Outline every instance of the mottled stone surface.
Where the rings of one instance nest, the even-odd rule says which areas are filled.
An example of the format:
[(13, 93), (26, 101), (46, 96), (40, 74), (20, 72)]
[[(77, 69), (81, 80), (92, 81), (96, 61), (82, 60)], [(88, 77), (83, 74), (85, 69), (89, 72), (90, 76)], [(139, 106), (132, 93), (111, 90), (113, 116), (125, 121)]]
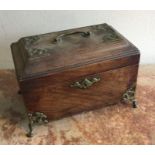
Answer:
[(35, 127), (34, 132), (34, 137), (30, 138), (26, 138), (25, 134), (27, 130), (27, 125), (26, 112), (21, 96), (17, 94), (18, 88), (15, 76), (14, 71), (10, 70), (1, 70), (0, 73), (0, 144), (155, 144), (155, 65), (145, 65), (140, 67), (138, 79), (137, 94), (137, 98), (139, 102), (139, 105), (137, 109), (131, 108), (131, 105), (124, 105), (120, 103), (116, 105), (85, 113), (66, 118), (56, 121), (51, 122), (48, 124)]

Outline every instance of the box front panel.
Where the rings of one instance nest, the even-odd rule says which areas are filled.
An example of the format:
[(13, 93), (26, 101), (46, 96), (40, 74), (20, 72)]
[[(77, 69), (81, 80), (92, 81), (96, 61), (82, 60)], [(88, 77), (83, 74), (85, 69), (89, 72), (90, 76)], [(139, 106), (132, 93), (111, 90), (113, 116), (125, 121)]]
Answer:
[(104, 106), (111, 105), (117, 103), (121, 100), (123, 93), (134, 83), (136, 83), (138, 67), (138, 63), (137, 65), (133, 65), (124, 67), (95, 74), (71, 79), (65, 81), (61, 81), (54, 83), (50, 83), (33, 88), (32, 88), (25, 92), (23, 92), (23, 96), (27, 107), (29, 112), (42, 112), (46, 114), (50, 119), (57, 119), (69, 115), (77, 113), (84, 111), (98, 108)]

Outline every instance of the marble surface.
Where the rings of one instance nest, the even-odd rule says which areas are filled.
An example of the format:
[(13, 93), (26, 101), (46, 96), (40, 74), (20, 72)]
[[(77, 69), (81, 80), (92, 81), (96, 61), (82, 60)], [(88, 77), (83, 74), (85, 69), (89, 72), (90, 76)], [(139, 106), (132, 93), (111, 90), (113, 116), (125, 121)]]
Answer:
[(13, 70), (1, 70), (0, 73), (0, 144), (155, 144), (155, 65), (144, 65), (140, 67), (138, 78), (137, 94), (136, 95), (139, 102), (138, 108), (135, 109), (131, 108), (131, 105), (124, 105), (120, 103), (116, 105), (89, 112), (76, 115), (59, 120), (55, 121), (52, 121), (45, 125), (36, 126), (34, 129), (34, 137), (28, 139), (25, 135), (28, 129), (27, 126), (26, 112), (21, 96), (17, 94), (18, 88), (14, 72)]

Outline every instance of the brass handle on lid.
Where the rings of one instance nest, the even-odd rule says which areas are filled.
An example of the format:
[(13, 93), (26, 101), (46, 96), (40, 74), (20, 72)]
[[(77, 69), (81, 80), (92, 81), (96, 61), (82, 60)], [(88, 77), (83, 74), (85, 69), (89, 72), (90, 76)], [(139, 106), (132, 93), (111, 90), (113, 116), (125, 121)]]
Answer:
[(85, 37), (85, 38), (90, 36), (91, 32), (89, 30), (88, 32), (76, 31), (77, 32), (73, 32), (59, 35), (52, 41), (52, 43), (56, 43), (61, 42), (63, 38), (67, 36), (79, 34), (83, 37)]
[(81, 89), (86, 89), (90, 87), (94, 84), (100, 81), (100, 78), (98, 77), (93, 77), (91, 78), (86, 78), (82, 80), (78, 81), (75, 82), (70, 85), (70, 87), (73, 87)]

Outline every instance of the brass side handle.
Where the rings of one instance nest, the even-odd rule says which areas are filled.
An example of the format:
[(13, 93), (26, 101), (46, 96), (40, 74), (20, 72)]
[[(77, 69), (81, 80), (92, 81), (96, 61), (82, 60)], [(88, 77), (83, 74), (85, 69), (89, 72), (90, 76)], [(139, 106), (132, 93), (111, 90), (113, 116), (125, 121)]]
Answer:
[(81, 36), (86, 38), (90, 36), (91, 32), (89, 31), (85, 32), (81, 31), (78, 31), (74, 32), (63, 34), (58, 35), (52, 42), (53, 43), (57, 43), (62, 41), (64, 37), (73, 35), (80, 34)]
[(71, 84), (70, 87), (72, 87), (82, 89), (86, 89), (90, 87), (101, 80), (100, 79), (99, 77), (93, 77), (91, 78), (84, 78), (83, 80), (77, 81)]

